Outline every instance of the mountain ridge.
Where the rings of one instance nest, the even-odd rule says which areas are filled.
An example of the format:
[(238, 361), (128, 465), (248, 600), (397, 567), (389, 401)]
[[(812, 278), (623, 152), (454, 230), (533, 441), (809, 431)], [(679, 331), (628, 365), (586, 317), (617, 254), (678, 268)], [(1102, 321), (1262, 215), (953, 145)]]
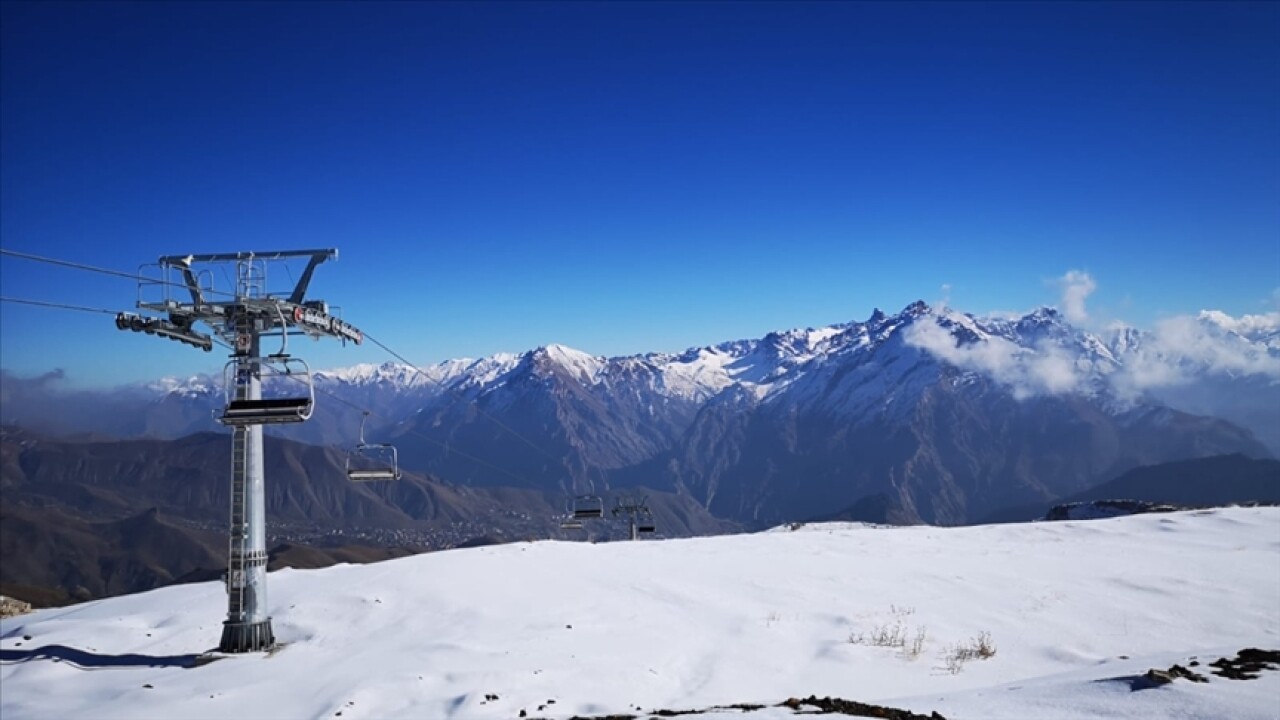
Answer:
[[(1280, 444), (1280, 347), (1271, 328), (1280, 326), (1280, 314), (1237, 319), (1209, 311), (1147, 332), (1119, 326), (1100, 334), (1075, 327), (1055, 308), (1041, 307), (1025, 314), (977, 316), (917, 300), (892, 316), (876, 308), (865, 321), (783, 331), (684, 350), (606, 358), (553, 343), (518, 354), (454, 360), (416, 370), (402, 364), (365, 365), (314, 374), (321, 399), (312, 421), (281, 435), (313, 443), (349, 446), (359, 426), (359, 414), (322, 396), (329, 393), (359, 407), (377, 408), (368, 430), (399, 445), (404, 466), (467, 486), (504, 486), (578, 493), (641, 485), (687, 495), (722, 517), (755, 524), (833, 513), (865, 496), (884, 494), (913, 521), (964, 523), (1006, 504), (1071, 494), (1140, 464), (1235, 452), (1265, 458)], [(211, 413), (221, 396), (205, 377), (172, 383), (111, 429), (126, 434), (214, 429)]]

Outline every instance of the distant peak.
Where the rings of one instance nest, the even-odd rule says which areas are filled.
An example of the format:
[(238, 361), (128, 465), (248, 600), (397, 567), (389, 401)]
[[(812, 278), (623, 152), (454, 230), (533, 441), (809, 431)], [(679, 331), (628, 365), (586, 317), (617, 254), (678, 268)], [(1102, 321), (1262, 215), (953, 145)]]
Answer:
[(916, 317), (928, 313), (931, 309), (929, 305), (922, 300), (918, 300), (905, 307), (902, 314)]
[(875, 325), (884, 322), (886, 318), (885, 313), (878, 307), (873, 309), (872, 313), (868, 319), (867, 324)]
[(528, 356), (540, 366), (549, 363), (568, 371), (580, 380), (589, 383), (602, 368), (604, 364), (603, 359), (592, 356), (582, 351), (560, 344), (551, 344), (537, 348), (532, 351)]
[(593, 358), (589, 354), (571, 347), (561, 344), (554, 343), (536, 348), (533, 352), (536, 355), (546, 356), (554, 359), (575, 358)]

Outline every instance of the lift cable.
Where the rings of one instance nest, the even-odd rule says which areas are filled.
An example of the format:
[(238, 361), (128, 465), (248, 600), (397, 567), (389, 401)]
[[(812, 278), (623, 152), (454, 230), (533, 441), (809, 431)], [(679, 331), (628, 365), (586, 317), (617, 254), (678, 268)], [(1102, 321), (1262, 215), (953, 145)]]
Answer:
[(67, 261), (16, 251), (0, 248), (0, 254), (7, 255), (24, 259), (72, 268), (137, 280), (150, 280), (139, 275), (95, 266)]
[[(500, 467), (452, 447), (448, 444), (414, 429), (408, 427), (404, 432), (425, 440), (446, 450), (447, 453), (451, 453), (517, 480), (526, 481), (526, 477)], [(322, 394), (351, 409), (373, 417), (378, 417), (378, 414), (321, 387), (314, 387), (315, 391)], [(304, 380), (290, 375), (280, 376), (285, 377), (301, 384), (306, 384)], [(325, 447), (342, 450), (335, 445), (326, 445)], [(225, 343), (219, 343), (229, 348)]]
[[(525, 477), (457, 449), (444, 442), (412, 429), (408, 429), (404, 432), (421, 438), (444, 449), (448, 452), (483, 466), (496, 472), (521, 481), (527, 481)], [(61, 309), (117, 315), (117, 311), (104, 309), (3, 296), (0, 296), (0, 302), (15, 303)], [(356, 411), (369, 413), (372, 418), (378, 415), (323, 388), (315, 388), (320, 392)], [(213, 342), (229, 350), (233, 349), (230, 345), (215, 336)], [(300, 384), (306, 381), (286, 375)]]
[[(7, 255), (24, 259), (125, 278), (176, 286), (182, 285), (130, 273), (16, 251), (0, 248), (0, 254)], [(458, 399), (467, 400), (466, 396), (455, 389), (432, 377), (399, 353), (366, 332), (364, 338), (381, 348), (423, 377)], [(553, 455), (477, 405), (475, 410), (506, 432), (519, 440), (558, 465), (564, 460)], [(81, 308), (73, 308), (113, 314), (118, 314), (114, 311)], [(41, 304), (34, 301), (25, 301), (14, 299), (9, 302), (25, 302), (29, 304)], [(449, 447), (438, 440), (423, 437), (444, 447)], [(508, 471), (501, 472), (517, 477)], [(485, 462), (476, 458), (470, 458), (479, 462)], [(461, 451), (451, 450), (461, 455)]]
[[(448, 452), (502, 474), (520, 481), (527, 481), (526, 477), (522, 476), (452, 447), (448, 444), (415, 430), (409, 429), (405, 432), (414, 435), (443, 448)], [(15, 303), (60, 309), (116, 315), (117, 311), (106, 309), (10, 297), (0, 295), (0, 302)], [(315, 388), (320, 392), (356, 411), (369, 413), (372, 418), (378, 415), (323, 388)], [(234, 349), (228, 344), (215, 336), (213, 342), (229, 350)], [(286, 375), (300, 384), (306, 381)], [(331, 448), (346, 452), (341, 448), (330, 444)]]
[(107, 314), (112, 315), (117, 315), (118, 311), (105, 309), (35, 300), (26, 299), (4, 296), (0, 296), (0, 302), (5, 302), (37, 306)]
[[(364, 332), (364, 338), (387, 352), (426, 379), (452, 395), (457, 399), (467, 400), (466, 396), (452, 387), (432, 377), (398, 353), (377, 339)], [(477, 405), (472, 405), (476, 411), (512, 436), (518, 439), (539, 453), (558, 464), (562, 463), (564, 459), (556, 457), (519, 433), (490, 413), (487, 412)]]
[[(523, 482), (528, 481), (526, 477), (492, 464), (487, 461), (464, 452), (452, 447), (448, 444), (414, 429), (408, 428), (403, 432), (418, 437), (444, 449), (447, 453), (451, 453), (494, 471)], [(354, 410), (367, 414), (371, 417), (377, 417), (377, 414), (364, 408), (321, 387), (315, 387), (317, 391)], [(300, 379), (294, 378), (298, 382), (305, 382)]]
[[(411, 428), (407, 428), (403, 432), (418, 437), (442, 448), (448, 453), (456, 454), (460, 457), (517, 480), (527, 481), (526, 477), (492, 464), (487, 461), (456, 449), (444, 442)], [(355, 411), (377, 418), (378, 414), (321, 387), (313, 386), (316, 392), (323, 394)], [(291, 375), (282, 375), (284, 377), (305, 385), (306, 381)], [(343, 448), (333, 445), (324, 445), (323, 447), (344, 451)], [(219, 340), (214, 341), (231, 350), (231, 346)]]
[[(27, 253), (0, 248), (0, 255), (7, 255), (23, 259), (92, 272), (165, 286), (185, 289), (189, 286), (184, 284), (127, 272)], [(208, 288), (203, 288), (201, 292), (235, 297), (235, 293)]]

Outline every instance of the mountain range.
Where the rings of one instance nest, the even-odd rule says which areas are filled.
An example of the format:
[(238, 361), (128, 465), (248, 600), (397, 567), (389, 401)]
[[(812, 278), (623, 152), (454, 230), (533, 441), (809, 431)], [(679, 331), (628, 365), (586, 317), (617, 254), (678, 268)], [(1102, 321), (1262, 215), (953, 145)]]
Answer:
[[(1151, 331), (1118, 326), (1097, 333), (1075, 327), (1056, 309), (981, 317), (917, 301), (892, 316), (877, 310), (865, 321), (781, 332), (672, 353), (603, 358), (558, 345), (475, 360), (455, 360), (418, 369), (390, 362), (315, 373), (318, 407), (313, 420), (282, 434), (297, 441), (343, 448), (354, 444), (362, 408), (372, 410), (368, 437), (397, 444), (405, 468), (445, 480), (453, 487), (511, 487), (563, 495), (636, 490), (686, 498), (717, 517), (754, 526), (839, 513), (856, 519), (959, 524), (979, 520), (1001, 509), (1073, 495), (1140, 465), (1229, 453), (1269, 458), (1280, 448), (1280, 314), (1234, 318), (1213, 311), (1163, 322)], [(218, 429), (211, 416), (223, 400), (219, 381), (205, 376), (102, 391), (59, 392), (53, 378), (22, 379), (6, 374), (0, 387), (4, 421), (47, 432), (168, 439)]]

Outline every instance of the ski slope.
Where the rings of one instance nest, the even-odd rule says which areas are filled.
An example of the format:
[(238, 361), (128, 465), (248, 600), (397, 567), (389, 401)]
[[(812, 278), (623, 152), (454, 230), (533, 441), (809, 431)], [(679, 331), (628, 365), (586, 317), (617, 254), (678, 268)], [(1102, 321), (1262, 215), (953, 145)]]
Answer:
[[(1125, 678), (1197, 659), (1203, 664), (1246, 648), (1280, 649), (1280, 508), (1233, 508), (1088, 521), (956, 528), (813, 525), (749, 535), (607, 544), (539, 542), (441, 552), (368, 565), (272, 573), (268, 584), (275, 631), (284, 646), (271, 655), (227, 657), (184, 668), (218, 642), (226, 595), (217, 582), (175, 587), (0, 620), (0, 716), (7, 720), (42, 718), (343, 718), (492, 718), (593, 716), (747, 703), (774, 705), (791, 697), (834, 696), (956, 718), (1280, 718), (1280, 670), (1253, 680), (1208, 679), (1134, 691)], [(947, 650), (988, 632), (996, 654), (948, 669)], [(911, 642), (925, 628), (918, 656), (867, 642), (896, 630)], [(721, 710), (702, 717), (769, 719), (794, 716), (786, 707), (750, 711)]]

